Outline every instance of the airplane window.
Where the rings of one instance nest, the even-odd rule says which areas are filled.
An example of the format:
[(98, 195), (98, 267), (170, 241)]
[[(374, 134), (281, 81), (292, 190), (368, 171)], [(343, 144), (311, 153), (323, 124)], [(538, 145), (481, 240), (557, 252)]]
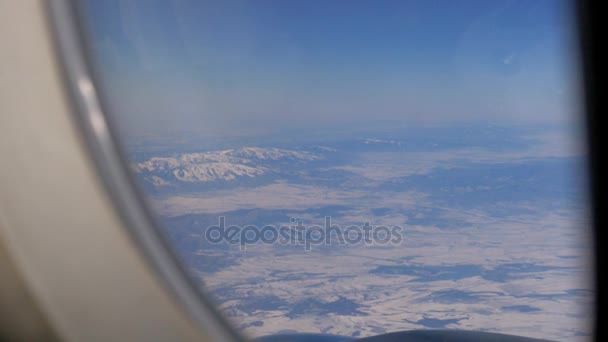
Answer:
[(338, 1), (246, 1), (158, 1), (82, 0), (76, 2), (92, 68), (111, 127), (129, 163), (128, 168), (161, 226), (161, 231), (194, 279), (236, 329), (248, 337), (309, 333), (356, 338), (414, 329), (457, 329), (491, 332), (554, 340), (586, 340), (591, 337), (594, 299), (583, 114), (573, 3), (566, 1)]

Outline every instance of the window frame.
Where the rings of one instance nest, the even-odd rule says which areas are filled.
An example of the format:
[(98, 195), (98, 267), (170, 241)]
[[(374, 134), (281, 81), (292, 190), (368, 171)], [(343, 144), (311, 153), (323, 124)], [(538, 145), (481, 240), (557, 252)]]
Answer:
[(103, 92), (100, 90), (87, 43), (81, 12), (76, 0), (58, 0), (47, 2), (47, 13), (59, 60), (65, 87), (67, 91), (75, 123), (86, 143), (89, 154), (96, 168), (97, 173), (116, 211), (126, 227), (131, 239), (161, 282), (181, 307), (183, 307), (195, 322), (211, 335), (215, 341), (240, 341), (245, 340), (218, 311), (210, 299), (193, 280), (176, 254), (171, 250), (169, 241), (162, 235), (160, 224), (146, 203), (145, 198), (136, 185), (135, 180), (128, 167), (128, 161), (112, 128), (112, 124), (106, 114), (109, 110)]

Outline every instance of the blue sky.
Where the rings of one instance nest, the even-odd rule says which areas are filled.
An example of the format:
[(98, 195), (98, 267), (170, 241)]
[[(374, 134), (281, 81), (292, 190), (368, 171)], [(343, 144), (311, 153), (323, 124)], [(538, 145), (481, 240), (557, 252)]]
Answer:
[(85, 1), (85, 15), (101, 75), (121, 124), (134, 134), (178, 134), (182, 131), (241, 131), (301, 127), (305, 129), (351, 123), (364, 125), (378, 120), (395, 121), (411, 124), (479, 122), (541, 124), (569, 120), (576, 112), (578, 84), (568, 2), (553, 0), (525, 1), (348, 1), (344, 0), (176, 1), (91, 1)]

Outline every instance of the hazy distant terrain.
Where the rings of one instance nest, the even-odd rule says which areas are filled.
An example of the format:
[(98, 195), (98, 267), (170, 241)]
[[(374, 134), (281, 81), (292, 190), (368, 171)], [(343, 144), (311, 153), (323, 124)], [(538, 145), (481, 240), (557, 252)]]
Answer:
[[(488, 127), (450, 128), (423, 128), (397, 135), (374, 134), (282, 143), (266, 140), (197, 149), (195, 144), (163, 150), (145, 150), (145, 143), (132, 150), (132, 168), (164, 223), (165, 231), (204, 288), (210, 292), (226, 314), (246, 335), (257, 336), (283, 332), (318, 332), (354, 336), (364, 336), (414, 328), (453, 328), (486, 330), (560, 340), (575, 340), (589, 335), (593, 299), (589, 279), (586, 209), (581, 152), (557, 139), (560, 134), (552, 130)], [(240, 251), (239, 246), (205, 242), (205, 229), (218, 223), (218, 216), (224, 216), (228, 225), (291, 225), (294, 219), (321, 226), (327, 216), (338, 226), (370, 224), (404, 227), (403, 242), (384, 245), (314, 246), (310, 252), (299, 246), (257, 244)]]

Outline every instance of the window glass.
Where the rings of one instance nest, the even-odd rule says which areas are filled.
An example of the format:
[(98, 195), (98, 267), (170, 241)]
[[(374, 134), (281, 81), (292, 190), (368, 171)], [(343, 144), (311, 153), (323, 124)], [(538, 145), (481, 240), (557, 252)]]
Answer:
[(318, 333), (360, 337), (411, 329), (450, 328), (488, 331), (559, 340), (588, 340), (593, 316), (587, 187), (577, 44), (572, 3), (564, 1), (277, 1), (169, 1), (78, 1), (84, 33), (105, 108), (139, 186), (161, 224), (163, 232), (193, 277), (239, 331), (250, 337), (289, 333)]

